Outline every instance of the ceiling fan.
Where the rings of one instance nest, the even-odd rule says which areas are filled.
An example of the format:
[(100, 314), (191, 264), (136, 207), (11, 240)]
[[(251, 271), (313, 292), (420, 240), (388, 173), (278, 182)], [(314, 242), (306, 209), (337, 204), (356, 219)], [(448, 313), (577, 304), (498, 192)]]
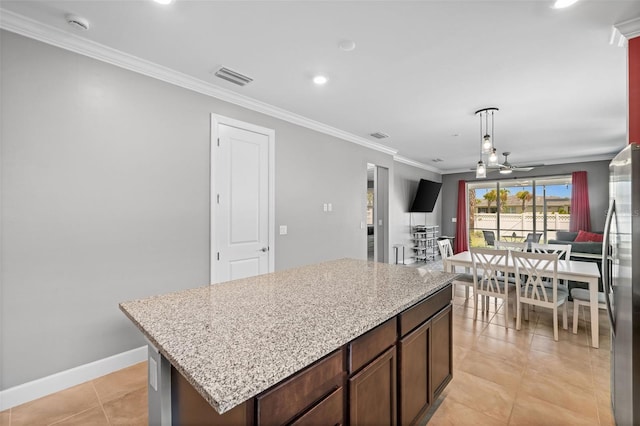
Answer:
[(514, 171), (528, 172), (534, 169), (532, 168), (544, 166), (544, 164), (539, 164), (524, 166), (516, 166), (508, 162), (508, 156), (512, 153), (508, 152), (503, 152), (504, 159), (503, 163), (499, 163), (495, 165), (488, 165), (487, 168), (489, 169), (498, 170), (502, 174), (508, 174)]

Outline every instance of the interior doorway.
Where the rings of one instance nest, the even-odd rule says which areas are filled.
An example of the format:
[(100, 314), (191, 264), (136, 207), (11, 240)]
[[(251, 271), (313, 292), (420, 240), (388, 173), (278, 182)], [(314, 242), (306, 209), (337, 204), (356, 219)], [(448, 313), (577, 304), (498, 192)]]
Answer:
[(367, 260), (388, 263), (389, 257), (388, 237), (389, 239), (388, 226), (389, 181), (389, 172), (387, 168), (368, 163), (367, 166), (367, 200), (366, 223), (367, 233)]

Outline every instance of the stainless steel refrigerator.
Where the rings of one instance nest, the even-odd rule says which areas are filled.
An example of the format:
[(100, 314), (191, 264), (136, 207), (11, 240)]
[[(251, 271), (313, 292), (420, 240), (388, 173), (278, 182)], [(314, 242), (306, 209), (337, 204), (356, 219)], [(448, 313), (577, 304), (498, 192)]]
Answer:
[(603, 250), (603, 281), (611, 329), (611, 402), (616, 424), (622, 426), (640, 424), (640, 145), (630, 144), (613, 159), (609, 166), (610, 176), (610, 202), (605, 227)]

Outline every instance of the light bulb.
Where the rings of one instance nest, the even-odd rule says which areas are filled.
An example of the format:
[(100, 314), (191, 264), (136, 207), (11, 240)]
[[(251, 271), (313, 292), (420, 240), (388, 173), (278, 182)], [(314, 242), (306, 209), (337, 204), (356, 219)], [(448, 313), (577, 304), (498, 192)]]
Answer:
[(492, 145), (490, 136), (488, 134), (483, 137), (483, 141), (482, 148), (483, 152), (490, 152), (492, 148)]
[(486, 178), (486, 168), (483, 161), (482, 160), (478, 162), (476, 172), (476, 178)]
[(496, 153), (496, 149), (494, 148), (493, 148), (488, 158), (488, 164), (491, 165), (497, 165), (498, 161), (498, 157)]

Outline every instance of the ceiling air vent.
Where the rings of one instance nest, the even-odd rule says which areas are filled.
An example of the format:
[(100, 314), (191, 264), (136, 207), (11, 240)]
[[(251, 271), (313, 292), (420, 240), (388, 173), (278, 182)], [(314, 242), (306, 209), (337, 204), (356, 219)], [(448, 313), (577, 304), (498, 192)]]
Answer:
[(376, 132), (369, 135), (373, 137), (375, 138), (380, 139), (388, 138), (389, 136), (389, 135), (383, 132)]
[(221, 78), (237, 85), (244, 86), (249, 83), (253, 81), (253, 79), (249, 77), (227, 68), (221, 67), (215, 72), (215, 76)]

